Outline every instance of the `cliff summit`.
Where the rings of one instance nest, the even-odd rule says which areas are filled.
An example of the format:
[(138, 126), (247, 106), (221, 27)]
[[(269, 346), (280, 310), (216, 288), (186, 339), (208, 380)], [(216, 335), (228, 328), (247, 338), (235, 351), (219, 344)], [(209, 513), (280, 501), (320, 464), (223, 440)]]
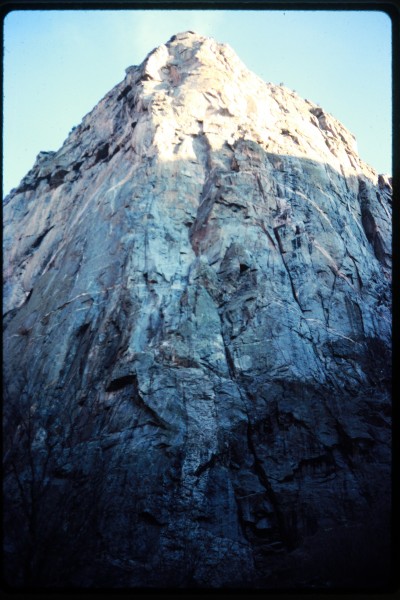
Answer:
[(387, 584), (389, 553), (390, 466), (391, 246), (391, 180), (360, 160), (353, 134), (323, 109), (282, 86), (266, 83), (248, 70), (230, 47), (192, 32), (179, 33), (149, 54), (141, 65), (128, 67), (123, 81), (111, 90), (70, 134), (58, 152), (40, 152), (32, 169), (4, 202), (4, 483), (6, 579), (12, 586), (163, 588), (315, 588), (377, 586)]

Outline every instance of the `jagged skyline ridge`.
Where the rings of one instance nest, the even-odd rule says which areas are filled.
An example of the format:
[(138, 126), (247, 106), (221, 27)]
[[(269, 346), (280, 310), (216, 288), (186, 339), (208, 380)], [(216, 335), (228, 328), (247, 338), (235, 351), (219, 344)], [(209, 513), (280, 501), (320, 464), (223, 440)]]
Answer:
[[(16, 186), (22, 176), (32, 165), (39, 150), (57, 150), (71, 128), (76, 125), (101, 95), (117, 82), (127, 64), (140, 63), (145, 55), (158, 40), (168, 38), (168, 24), (171, 20), (168, 11), (152, 12), (152, 27), (148, 26), (149, 12), (140, 11), (124, 16), (110, 12), (85, 14), (78, 11), (29, 13), (25, 11), (5, 18), (5, 89), (4, 192)], [(386, 114), (390, 121), (390, 48), (387, 44), (390, 26), (385, 35), (379, 27), (385, 26), (383, 14), (376, 13), (374, 20), (368, 20), (369, 14), (330, 13), (329, 27), (323, 13), (309, 13), (307, 17), (297, 12), (259, 14), (257, 20), (251, 11), (239, 14), (214, 11), (203, 11), (187, 14), (174, 11), (174, 18), (190, 29), (225, 40), (238, 51), (247, 64), (265, 80), (277, 83), (283, 81), (290, 88), (296, 88), (300, 95), (320, 104), (346, 125), (357, 137), (362, 156), (381, 172), (390, 171), (390, 167), (379, 167), (380, 160), (367, 159), (365, 135), (373, 135), (373, 129)], [(390, 147), (390, 126), (383, 138), (377, 129), (371, 147), (379, 148), (379, 158), (385, 147)], [(381, 66), (375, 77), (381, 84), (371, 89), (369, 82), (374, 79), (374, 67), (378, 62)], [(368, 113), (368, 127), (361, 127), (363, 110)], [(55, 118), (54, 106), (63, 106), (63, 116)], [(377, 39), (374, 54), (368, 58), (368, 48), (372, 48), (371, 39)], [(251, 42), (246, 45), (244, 32), (252, 30)], [(170, 23), (170, 33), (186, 28)], [(101, 24), (101, 44), (98, 40), (96, 23)], [(30, 88), (29, 105), (22, 90)], [(359, 75), (348, 77), (345, 66)], [(16, 170), (20, 173), (9, 180), (9, 172)], [(69, 93), (79, 85), (80, 94)], [(102, 63), (102, 69), (94, 68), (98, 60)], [(319, 52), (312, 48), (320, 40)], [(111, 45), (103, 40), (115, 38)], [(79, 108), (78, 100), (87, 103)], [(386, 101), (381, 95), (387, 90)], [(39, 48), (43, 48), (43, 55), (39, 56)], [(91, 19), (86, 28), (86, 21), (90, 15)], [(13, 17), (17, 24), (12, 29)], [(19, 29), (17, 17), (22, 20)], [(358, 124), (352, 125), (354, 119), (358, 119)], [(364, 70), (367, 63), (370, 71)]]
[[(76, 585), (216, 587), (230, 585), (255, 587), (322, 586), (384, 581), (388, 533), (385, 501), (390, 483), (389, 435), (390, 319), (390, 182), (357, 158), (353, 138), (339, 122), (290, 91), (261, 82), (227, 46), (186, 31), (156, 48), (139, 67), (128, 67), (125, 80), (104, 96), (56, 153), (43, 154), (5, 204), (5, 357), (7, 468), (7, 561), (14, 580)], [(379, 544), (367, 548), (364, 539), (378, 540)], [(34, 521), (30, 503), (23, 504), (24, 497), (33, 498)]]

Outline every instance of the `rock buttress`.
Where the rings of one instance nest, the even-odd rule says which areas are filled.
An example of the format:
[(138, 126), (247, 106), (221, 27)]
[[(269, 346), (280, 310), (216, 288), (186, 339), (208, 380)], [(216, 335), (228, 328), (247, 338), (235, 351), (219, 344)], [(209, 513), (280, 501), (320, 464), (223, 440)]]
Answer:
[(4, 216), (4, 394), (6, 578), (11, 585), (101, 587), (346, 587), (385, 584), (387, 576), (390, 480), (390, 264), (391, 182), (359, 159), (353, 136), (329, 114), (283, 87), (266, 84), (246, 69), (230, 48), (187, 31), (152, 52), (140, 67), (128, 67), (125, 79), (105, 96), (72, 132), (58, 152), (40, 153), (33, 168), (5, 201)]

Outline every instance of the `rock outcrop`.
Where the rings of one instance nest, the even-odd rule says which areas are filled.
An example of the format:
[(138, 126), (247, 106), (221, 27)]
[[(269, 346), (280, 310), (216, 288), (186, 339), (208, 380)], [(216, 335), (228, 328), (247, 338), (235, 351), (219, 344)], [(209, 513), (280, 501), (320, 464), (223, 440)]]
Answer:
[(71, 132), (59, 152), (40, 152), (32, 169), (4, 202), (4, 460), (6, 577), (11, 585), (101, 587), (229, 587), (260, 588), (383, 585), (387, 577), (390, 496), (391, 212), (391, 179), (377, 173), (359, 158), (353, 134), (321, 108), (281, 86), (267, 84), (248, 71), (229, 47), (190, 32), (179, 34), (149, 54), (142, 65), (127, 68), (126, 75)]

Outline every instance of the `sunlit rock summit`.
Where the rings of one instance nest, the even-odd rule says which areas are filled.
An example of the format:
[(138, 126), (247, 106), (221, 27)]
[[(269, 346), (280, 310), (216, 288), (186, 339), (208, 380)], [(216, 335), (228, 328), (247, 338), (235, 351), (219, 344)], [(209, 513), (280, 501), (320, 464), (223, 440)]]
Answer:
[(40, 152), (32, 169), (4, 201), (4, 410), (5, 568), (9, 585), (101, 587), (226, 587), (261, 588), (381, 585), (387, 578), (390, 497), (391, 179), (378, 174), (358, 157), (354, 135), (320, 107), (281, 86), (266, 83), (249, 71), (228, 46), (190, 32), (176, 35), (149, 54), (141, 65), (127, 68), (125, 79), (107, 94), (70, 134), (58, 152)]

